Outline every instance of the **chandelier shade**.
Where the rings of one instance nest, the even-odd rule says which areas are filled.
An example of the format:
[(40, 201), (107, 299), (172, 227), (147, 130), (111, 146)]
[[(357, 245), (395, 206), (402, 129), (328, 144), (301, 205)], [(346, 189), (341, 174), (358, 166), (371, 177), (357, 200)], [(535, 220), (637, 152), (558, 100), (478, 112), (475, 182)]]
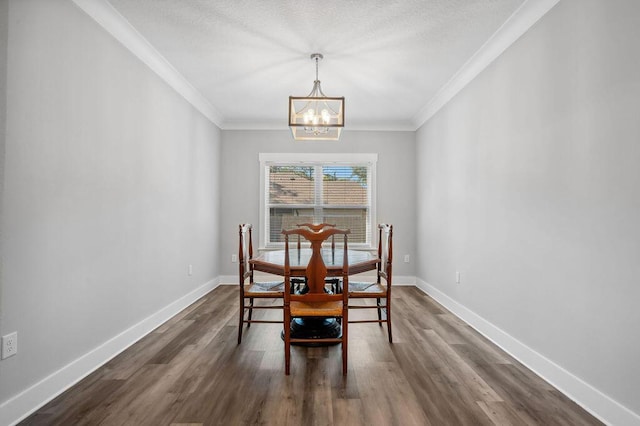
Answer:
[(344, 97), (329, 97), (324, 95), (321, 88), (321, 83), (318, 77), (318, 61), (323, 58), (323, 54), (311, 54), (311, 59), (316, 61), (316, 78), (311, 92), (306, 97), (301, 97), (289, 96), (289, 125), (295, 140), (339, 140), (344, 123), (344, 105), (345, 101)]

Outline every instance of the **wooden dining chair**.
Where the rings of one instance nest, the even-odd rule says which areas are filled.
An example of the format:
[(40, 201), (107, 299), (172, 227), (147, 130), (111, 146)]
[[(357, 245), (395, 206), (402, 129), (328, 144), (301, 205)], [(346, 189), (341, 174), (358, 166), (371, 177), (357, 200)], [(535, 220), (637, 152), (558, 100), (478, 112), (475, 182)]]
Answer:
[[(315, 232), (321, 231), (326, 228), (335, 228), (337, 224), (321, 223), (317, 224), (311, 223), (302, 223), (300, 224), (296, 224), (297, 228), (305, 227), (310, 229)], [(337, 292), (340, 284), (340, 277), (327, 277), (325, 281), (331, 286), (333, 292)], [(292, 278), (292, 283), (294, 288), (302, 284), (306, 284), (306, 279), (302, 278)], [(331, 236), (331, 246), (332, 254), (335, 253), (335, 234)], [(298, 235), (297, 242), (297, 247), (299, 251), (301, 248), (301, 242), (302, 238), (301, 235)]]
[(350, 320), (351, 323), (378, 323), (381, 327), (383, 322), (386, 322), (389, 342), (392, 343), (391, 300), (392, 276), (392, 246), (393, 226), (388, 224), (379, 224), (378, 256), (379, 260), (375, 282), (360, 282), (352, 281), (342, 287), (348, 289), (349, 298), (352, 302), (356, 299), (376, 299), (376, 305), (356, 304), (349, 304), (349, 309), (377, 309), (378, 319)]
[(282, 231), (285, 238), (284, 285), (288, 288), (291, 278), (291, 270), (289, 254), (289, 235), (300, 235), (310, 242), (312, 247), (312, 254), (305, 270), (308, 291), (304, 293), (293, 293), (285, 292), (284, 297), (284, 332), (285, 354), (285, 374), (290, 375), (290, 347), (292, 343), (308, 343), (310, 339), (292, 338), (291, 333), (291, 318), (305, 318), (314, 317), (342, 319), (342, 331), (341, 336), (328, 338), (319, 338), (313, 339), (314, 343), (342, 343), (342, 363), (343, 375), (347, 375), (348, 324), (348, 292), (338, 294), (326, 290), (327, 269), (322, 256), (321, 247), (323, 242), (334, 235), (339, 234), (344, 235), (344, 250), (340, 274), (344, 283), (348, 284), (348, 271), (347, 236), (351, 231), (329, 228), (315, 232), (309, 229), (300, 228)]
[(249, 262), (253, 257), (252, 234), (252, 224), (239, 224), (239, 290), (240, 302), (239, 319), (238, 344), (241, 344), (244, 324), (249, 328), (252, 323), (282, 323), (282, 319), (278, 320), (256, 320), (252, 318), (254, 309), (274, 309), (283, 310), (283, 304), (275, 305), (264, 305), (256, 304), (256, 299), (283, 299), (284, 291), (284, 281), (254, 282), (254, 268)]

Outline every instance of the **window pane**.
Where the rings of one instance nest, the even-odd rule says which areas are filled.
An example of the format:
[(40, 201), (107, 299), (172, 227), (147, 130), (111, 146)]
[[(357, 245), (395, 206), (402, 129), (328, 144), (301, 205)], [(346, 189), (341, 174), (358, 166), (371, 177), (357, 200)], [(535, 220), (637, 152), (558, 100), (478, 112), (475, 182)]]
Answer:
[(270, 242), (285, 242), (281, 232), (284, 229), (290, 229), (295, 228), (297, 224), (304, 223), (314, 223), (314, 212), (313, 208), (306, 209), (286, 208), (275, 208), (270, 208), (269, 225)]
[(323, 166), (323, 192), (322, 197), (324, 205), (337, 205), (350, 206), (359, 205), (366, 206), (368, 202), (367, 167), (349, 166)]
[(338, 229), (350, 229), (349, 241), (353, 243), (366, 243), (368, 215), (370, 211), (366, 208), (350, 209), (324, 209), (322, 217), (315, 219), (313, 209), (273, 208), (270, 209), (269, 223), (270, 235), (270, 242), (283, 242), (284, 240), (281, 234), (282, 229), (294, 229), (298, 223), (318, 223), (322, 222), (326, 223), (335, 224)]
[(325, 208), (323, 211), (324, 215), (321, 222), (336, 224), (336, 227), (340, 229), (348, 229), (352, 232), (348, 237), (349, 243), (367, 243), (367, 226), (369, 210), (368, 208), (355, 208), (337, 209)]
[(296, 204), (315, 204), (314, 167), (290, 166), (270, 166), (269, 171), (269, 204), (283, 204), (287, 205)]

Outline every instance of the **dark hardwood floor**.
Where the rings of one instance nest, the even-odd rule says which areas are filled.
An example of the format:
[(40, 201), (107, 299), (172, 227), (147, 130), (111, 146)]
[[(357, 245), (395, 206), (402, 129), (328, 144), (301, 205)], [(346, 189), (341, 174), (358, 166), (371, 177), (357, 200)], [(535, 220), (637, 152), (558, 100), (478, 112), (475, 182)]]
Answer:
[[(23, 425), (317, 425), (595, 425), (601, 423), (559, 392), (481, 336), (415, 287), (395, 287), (392, 303), (394, 310), (394, 344), (388, 344), (386, 329), (375, 324), (351, 324), (349, 330), (349, 369), (347, 377), (342, 377), (340, 347), (292, 347), (291, 376), (284, 376), (283, 342), (280, 338), (281, 325), (273, 324), (255, 324), (243, 334), (243, 343), (237, 346), (238, 289), (234, 286), (220, 286), (22, 422)], [(373, 310), (350, 311), (350, 315), (359, 317), (374, 314)], [(278, 311), (263, 311), (259, 315), (279, 315)]]

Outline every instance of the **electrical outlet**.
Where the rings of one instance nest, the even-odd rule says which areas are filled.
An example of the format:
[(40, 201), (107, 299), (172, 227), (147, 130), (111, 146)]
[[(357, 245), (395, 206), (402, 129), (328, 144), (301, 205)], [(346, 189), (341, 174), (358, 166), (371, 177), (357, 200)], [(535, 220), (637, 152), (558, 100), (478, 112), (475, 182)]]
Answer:
[(10, 334), (2, 337), (2, 348), (1, 359), (5, 359), (14, 355), (16, 355), (17, 351), (17, 331)]
[(460, 283), (460, 272), (458, 271), (456, 271), (456, 283)]
[(236, 254), (232, 254), (231, 257), (231, 261), (232, 263), (236, 263), (237, 261), (237, 256)]
[(404, 261), (405, 263), (409, 263), (410, 261), (410, 256), (411, 255), (407, 254), (404, 257)]
[(188, 266), (188, 274), (190, 277), (193, 273), (193, 267), (190, 263)]

